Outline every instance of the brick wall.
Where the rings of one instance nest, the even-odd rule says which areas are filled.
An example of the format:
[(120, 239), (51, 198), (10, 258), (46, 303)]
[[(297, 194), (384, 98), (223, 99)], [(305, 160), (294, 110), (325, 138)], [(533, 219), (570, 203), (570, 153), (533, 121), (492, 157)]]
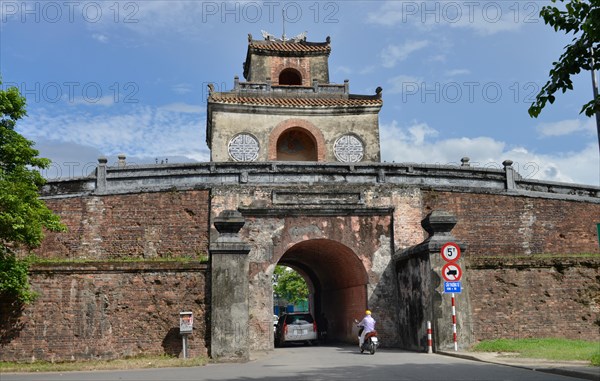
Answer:
[(53, 361), (80, 359), (103, 359), (144, 354), (165, 354), (179, 356), (182, 351), (179, 329), (179, 311), (194, 311), (194, 331), (188, 342), (190, 356), (207, 355), (207, 321), (210, 295), (206, 288), (206, 265), (198, 263), (145, 263), (96, 263), (92, 264), (41, 266), (35, 267), (30, 276), (34, 290), (39, 293), (38, 299), (21, 310), (15, 308), (6, 300), (0, 300), (0, 361), (33, 359)]
[(600, 340), (600, 259), (576, 259), (502, 260), (496, 259), (474, 260), (468, 265), (466, 275), (471, 294), (471, 304), (473, 316), (473, 331), (478, 339), (546, 337), (561, 337), (573, 339)]
[(190, 191), (182, 192), (172, 191), (168, 192), (70, 198), (45, 200), (49, 207), (59, 215), (68, 228), (66, 233), (48, 233), (42, 245), (36, 252), (38, 256), (50, 258), (81, 258), (94, 259), (174, 257), (187, 257), (196, 258), (207, 253), (209, 223), (208, 219), (209, 191)]
[(445, 210), (457, 216), (459, 221), (451, 233), (460, 241), (466, 244), (467, 248), (462, 260), (466, 266), (465, 277), (470, 296), (473, 327), (464, 327), (473, 330), (475, 339), (538, 337), (563, 337), (577, 339), (600, 340), (600, 255), (596, 226), (600, 212), (600, 204), (501, 195), (424, 191), (423, 202), (424, 215), (432, 210)]
[(600, 204), (500, 195), (450, 192), (423, 191), (423, 217), (432, 210), (443, 210), (453, 213), (458, 219), (458, 223), (451, 233), (458, 239), (467, 244), (469, 256), (518, 256), (536, 254), (565, 254), (600, 253), (596, 228), (596, 223), (600, 221)]

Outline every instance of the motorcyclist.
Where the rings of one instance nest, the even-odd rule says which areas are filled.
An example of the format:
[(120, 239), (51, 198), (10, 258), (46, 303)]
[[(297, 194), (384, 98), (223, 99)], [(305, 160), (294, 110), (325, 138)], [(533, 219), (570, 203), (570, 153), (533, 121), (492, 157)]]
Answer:
[(357, 324), (358, 327), (362, 327), (362, 332), (360, 333), (359, 340), (359, 348), (362, 348), (362, 344), (364, 343), (364, 339), (367, 333), (371, 332), (375, 330), (375, 325), (376, 321), (372, 318), (370, 309), (365, 311), (365, 316), (360, 323)]

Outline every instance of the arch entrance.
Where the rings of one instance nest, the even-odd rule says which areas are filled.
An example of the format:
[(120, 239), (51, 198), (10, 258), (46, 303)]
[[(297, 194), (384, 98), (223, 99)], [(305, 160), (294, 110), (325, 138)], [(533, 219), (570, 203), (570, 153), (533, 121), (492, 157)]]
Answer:
[(328, 322), (328, 339), (353, 343), (357, 340), (352, 331), (354, 317), (362, 316), (367, 305), (367, 288), (368, 278), (364, 266), (355, 253), (348, 247), (338, 242), (327, 239), (311, 239), (297, 243), (286, 251), (277, 264), (289, 266), (307, 279), (311, 293), (309, 297), (309, 304), (310, 312), (316, 317), (324, 315)]
[(287, 130), (278, 137), (277, 144), (277, 155), (276, 159), (280, 161), (318, 161), (317, 145), (313, 136), (305, 129), (298, 127), (294, 127)]

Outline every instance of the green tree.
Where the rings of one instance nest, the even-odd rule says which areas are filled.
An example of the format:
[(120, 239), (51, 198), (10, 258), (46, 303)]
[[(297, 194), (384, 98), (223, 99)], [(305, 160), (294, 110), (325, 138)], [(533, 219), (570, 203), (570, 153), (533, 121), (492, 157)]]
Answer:
[[(551, 5), (542, 7), (540, 14), (546, 24), (552, 26), (556, 32), (561, 31), (567, 34), (573, 34), (573, 38), (570, 44), (566, 45), (563, 53), (557, 61), (553, 63), (553, 67), (548, 74), (550, 78), (537, 95), (535, 100), (528, 110), (530, 117), (537, 117), (548, 102), (552, 104), (555, 100), (555, 94), (561, 90), (563, 94), (568, 90), (573, 90), (573, 84), (571, 76), (578, 74), (583, 70), (594, 71), (600, 69), (600, 50), (598, 46), (600, 39), (600, 0), (558, 0), (565, 5), (563, 10)], [(594, 88), (594, 96), (590, 101), (583, 105), (580, 112), (590, 117), (596, 114), (598, 125), (598, 138), (600, 144), (600, 98)], [(552, 0), (554, 4), (557, 0)]]
[(12, 87), (5, 90), (0, 90), (0, 294), (9, 294), (24, 302), (32, 301), (33, 295), (29, 287), (27, 272), (27, 263), (16, 258), (13, 249), (22, 246), (32, 248), (40, 245), (43, 238), (43, 230), (62, 231), (66, 229), (60, 222), (59, 217), (54, 214), (39, 197), (39, 189), (46, 182), (38, 170), (46, 168), (50, 165), (50, 160), (37, 157), (39, 152), (33, 148), (34, 144), (15, 131), (16, 121), (26, 116), (25, 99), (16, 88)]
[(294, 304), (308, 299), (309, 292), (308, 287), (304, 279), (295, 271), (285, 266), (277, 265), (274, 272), (273, 279), (273, 285), (274, 293), (279, 297), (286, 299), (289, 303)]

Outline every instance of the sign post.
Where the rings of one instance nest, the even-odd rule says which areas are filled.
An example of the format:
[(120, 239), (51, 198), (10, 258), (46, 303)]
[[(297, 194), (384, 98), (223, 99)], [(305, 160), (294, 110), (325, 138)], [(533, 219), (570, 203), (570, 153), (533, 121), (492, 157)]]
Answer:
[(182, 337), (182, 345), (183, 357), (185, 360), (188, 356), (188, 350), (187, 341), (188, 335), (192, 334), (193, 328), (193, 312), (188, 311), (184, 312), (180, 312), (180, 334)]
[(447, 263), (443, 266), (441, 271), (443, 279), (445, 280), (444, 285), (444, 293), (451, 293), (452, 319), (452, 325), (454, 350), (458, 352), (457, 333), (456, 314), (455, 293), (461, 293), (461, 284), (460, 280), (462, 277), (462, 270), (460, 266), (456, 261), (460, 258), (461, 252), (460, 247), (457, 243), (449, 242), (442, 246), (440, 253), (442, 257)]

